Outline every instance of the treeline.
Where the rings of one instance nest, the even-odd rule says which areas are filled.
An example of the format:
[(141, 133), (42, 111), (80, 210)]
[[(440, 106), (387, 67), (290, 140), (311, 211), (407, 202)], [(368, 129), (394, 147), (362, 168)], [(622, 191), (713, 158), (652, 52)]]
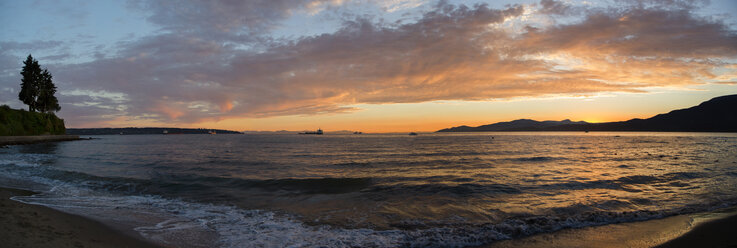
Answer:
[(65, 134), (64, 120), (59, 118), (51, 113), (45, 113), (31, 112), (23, 110), (19, 110), (13, 109), (6, 105), (0, 106), (0, 136), (15, 136), (38, 135), (61, 135)]

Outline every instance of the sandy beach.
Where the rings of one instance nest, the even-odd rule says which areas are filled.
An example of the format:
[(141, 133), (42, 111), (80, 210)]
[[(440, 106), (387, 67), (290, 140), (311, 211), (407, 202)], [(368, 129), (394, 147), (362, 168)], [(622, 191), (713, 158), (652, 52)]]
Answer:
[(703, 216), (705, 222), (696, 225), (687, 233), (675, 239), (669, 241), (656, 247), (663, 248), (690, 247), (737, 247), (737, 213), (733, 209), (726, 211), (716, 211)]
[(521, 239), (500, 241), (483, 247), (488, 248), (537, 247), (633, 247), (659, 247), (663, 248), (688, 247), (737, 247), (737, 229), (733, 228), (737, 225), (737, 209), (725, 209), (712, 212), (673, 216), (665, 218), (639, 222), (623, 223), (564, 230), (536, 235)]
[(32, 194), (34, 192), (12, 189), (0, 188), (0, 239), (3, 247), (136, 247), (161, 247), (138, 238), (125, 235), (101, 223), (82, 217), (65, 213), (41, 206), (25, 204), (8, 199), (13, 196)]

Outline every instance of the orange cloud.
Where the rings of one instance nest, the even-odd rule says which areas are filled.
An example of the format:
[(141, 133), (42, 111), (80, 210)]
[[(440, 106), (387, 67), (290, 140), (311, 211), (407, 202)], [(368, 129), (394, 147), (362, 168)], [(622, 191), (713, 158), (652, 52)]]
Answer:
[[(670, 7), (654, 4), (632, 4), (617, 8), (588, 8), (584, 6), (571, 6), (555, 1), (546, 0), (537, 5), (514, 5), (498, 10), (482, 4), (471, 7), (440, 2), (411, 21), (388, 23), (359, 17), (345, 20), (338, 30), (319, 35), (283, 40), (263, 36), (296, 6), (309, 6), (313, 3), (339, 3), (328, 1), (283, 1), (265, 3), (269, 18), (256, 20), (241, 14), (236, 10), (252, 13), (251, 4), (241, 3), (229, 8), (220, 3), (198, 9), (189, 6), (177, 7), (180, 12), (165, 14), (169, 5), (153, 3), (150, 9), (159, 15), (152, 15), (149, 20), (172, 32), (162, 32), (122, 45), (117, 57), (101, 59), (87, 63), (62, 66), (57, 77), (73, 88), (117, 92), (129, 96), (118, 114), (132, 118), (144, 116), (164, 122), (185, 124), (239, 117), (259, 117), (356, 112), (355, 104), (415, 103), (443, 100), (473, 101), (554, 95), (576, 95), (606, 92), (644, 92), (651, 87), (678, 87), (716, 82), (734, 82), (734, 62), (737, 57), (737, 35), (733, 27), (717, 19), (698, 17), (688, 4), (674, 4)], [(566, 23), (538, 23), (524, 15), (580, 18)], [(521, 25), (527, 28), (507, 29), (504, 25)]]

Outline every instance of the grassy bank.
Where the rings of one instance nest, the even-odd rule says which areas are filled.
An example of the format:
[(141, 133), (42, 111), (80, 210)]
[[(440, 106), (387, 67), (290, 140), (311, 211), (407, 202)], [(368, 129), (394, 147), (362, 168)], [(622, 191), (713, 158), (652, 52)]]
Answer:
[(65, 134), (65, 130), (64, 121), (53, 114), (41, 113), (13, 109), (5, 105), (0, 106), (0, 136), (16, 136), (39, 135), (60, 135)]

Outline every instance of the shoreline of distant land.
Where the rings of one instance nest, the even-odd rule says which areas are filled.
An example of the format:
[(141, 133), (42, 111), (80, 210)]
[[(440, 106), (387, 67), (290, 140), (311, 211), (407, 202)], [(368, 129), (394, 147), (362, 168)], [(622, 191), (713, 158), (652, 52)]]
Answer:
[(65, 141), (82, 140), (78, 135), (31, 135), (27, 136), (0, 136), (0, 146), (13, 145), (21, 145), (38, 143), (51, 142)]
[(4, 217), (0, 219), (0, 240), (10, 247), (162, 247), (144, 239), (134, 231), (127, 232), (110, 227), (103, 223), (80, 216), (66, 213), (44, 206), (23, 203), (10, 199), (14, 196), (23, 196), (36, 194), (30, 191), (0, 187), (0, 215)]
[(67, 128), (65, 133), (72, 135), (134, 135), (157, 134), (243, 134), (242, 132), (229, 130), (217, 129), (191, 128), (182, 128), (160, 127), (126, 127), (124, 128)]
[(474, 127), (466, 126), (458, 126), (439, 130), (435, 132), (484, 132), (495, 131), (499, 132), (512, 131), (637, 131), (660, 132), (737, 132), (737, 111), (734, 111), (734, 106), (737, 106), (737, 95), (728, 95), (711, 99), (691, 108), (675, 110), (668, 113), (657, 115), (647, 119), (633, 119), (626, 121), (601, 123), (575, 122), (569, 120), (557, 121), (538, 121), (527, 119), (521, 119), (508, 122), (502, 122)]

